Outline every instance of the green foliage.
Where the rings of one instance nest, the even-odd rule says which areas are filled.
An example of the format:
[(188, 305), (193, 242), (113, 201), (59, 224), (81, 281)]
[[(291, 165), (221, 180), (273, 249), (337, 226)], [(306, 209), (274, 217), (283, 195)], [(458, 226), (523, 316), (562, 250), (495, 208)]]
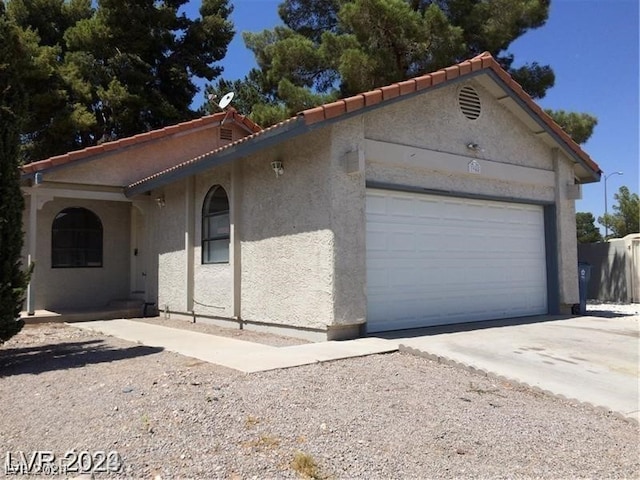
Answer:
[(24, 270), (21, 263), (21, 252), (23, 243), (22, 222), (22, 212), (24, 208), (24, 201), (19, 183), (19, 164), (20, 125), (23, 114), (29, 110), (29, 99), (25, 88), (37, 73), (41, 53), (38, 48), (33, 35), (22, 30), (5, 16), (4, 4), (0, 3), (0, 82), (0, 199), (0, 280), (0, 345), (19, 332), (25, 323), (19, 317), (29, 278), (29, 272)]
[(591, 212), (576, 212), (576, 227), (578, 243), (592, 243), (601, 242), (603, 239), (598, 228), (595, 225), (595, 218)]
[(632, 233), (640, 233), (640, 201), (637, 193), (632, 193), (627, 186), (621, 186), (618, 192), (613, 196), (618, 203), (612, 206), (614, 213), (604, 215), (598, 218), (598, 222), (609, 229), (611, 233), (606, 239), (617, 238), (621, 238)]
[(545, 110), (562, 129), (569, 134), (576, 143), (581, 144), (585, 143), (590, 138), (597, 123), (597, 118), (591, 115), (584, 113), (567, 112), (563, 110), (551, 111), (553, 110)]
[(549, 0), (285, 0), (278, 9), (284, 25), (257, 33), (244, 33), (243, 37), (248, 48), (254, 52), (258, 68), (241, 82), (257, 89), (262, 98), (258, 104), (242, 105), (242, 113), (258, 113), (273, 122), (281, 120), (302, 110), (322, 103), (423, 74), (458, 62), (486, 51), (490, 52), (532, 96), (540, 98), (555, 81), (551, 67), (534, 64), (512, 68), (513, 56), (505, 52), (510, 43), (530, 29), (542, 26), (548, 17)]
[(103, 0), (97, 3), (86, 0), (10, 0), (6, 14), (21, 27), (37, 36), (41, 45), (48, 48), (50, 69), (44, 82), (32, 89), (33, 108), (22, 130), (23, 147), (27, 160), (35, 160), (161, 127), (191, 118), (196, 114), (189, 108), (197, 89), (193, 81), (195, 75), (211, 81), (221, 74), (221, 67), (214, 64), (223, 58), (234, 33), (229, 17), (232, 10), (228, 0), (202, 0), (199, 18), (191, 19), (179, 11), (188, 0)]

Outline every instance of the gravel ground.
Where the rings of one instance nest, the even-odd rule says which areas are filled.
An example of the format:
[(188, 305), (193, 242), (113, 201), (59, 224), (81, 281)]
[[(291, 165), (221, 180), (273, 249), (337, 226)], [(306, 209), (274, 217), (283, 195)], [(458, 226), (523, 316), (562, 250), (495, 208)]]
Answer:
[(640, 315), (640, 304), (624, 304), (604, 303), (589, 301), (587, 304), (587, 315), (595, 315), (607, 317), (621, 315)]
[(640, 478), (639, 424), (607, 413), (417, 357), (398, 353), (365, 357), (248, 375), (168, 352), (86, 332), (60, 324), (31, 325), (0, 348), (0, 397), (3, 407), (0, 423), (1, 462), (6, 462), (6, 453), (53, 451), (59, 459), (66, 451), (118, 451), (124, 466), (117, 476), (131, 478), (300, 478), (304, 476), (322, 478)]

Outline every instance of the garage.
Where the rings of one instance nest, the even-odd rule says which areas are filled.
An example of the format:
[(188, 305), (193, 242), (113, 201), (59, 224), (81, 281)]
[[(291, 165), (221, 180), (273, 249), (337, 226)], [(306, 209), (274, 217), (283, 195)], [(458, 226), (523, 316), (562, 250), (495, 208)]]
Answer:
[(541, 205), (374, 189), (366, 189), (367, 332), (374, 332), (543, 314), (547, 313), (547, 281), (545, 243), (544, 211)]

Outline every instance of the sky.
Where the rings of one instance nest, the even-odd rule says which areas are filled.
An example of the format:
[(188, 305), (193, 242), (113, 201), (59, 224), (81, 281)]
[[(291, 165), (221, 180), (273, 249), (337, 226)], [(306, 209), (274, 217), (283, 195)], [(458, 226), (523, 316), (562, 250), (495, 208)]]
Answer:
[[(582, 147), (600, 167), (604, 173), (600, 182), (583, 186), (583, 199), (576, 202), (576, 211), (592, 212), (596, 218), (604, 213), (604, 176), (614, 173), (607, 180), (608, 211), (612, 214), (613, 196), (623, 184), (633, 192), (639, 193), (639, 109), (639, 0), (551, 0), (551, 10), (546, 24), (539, 29), (531, 30), (510, 45), (509, 51), (515, 55), (515, 66), (534, 61), (552, 66), (556, 77), (555, 86), (536, 102), (544, 108), (590, 113), (599, 119), (592, 137)], [(254, 56), (244, 45), (240, 32), (248, 31), (255, 32), (272, 28), (281, 22), (276, 10), (281, 0), (232, 0), (234, 7), (232, 18), (237, 33), (230, 45), (226, 57), (221, 63), (224, 68), (223, 78), (230, 80), (241, 78), (255, 65)], [(197, 11), (201, 1), (191, 0), (189, 8)], [(199, 106), (203, 101), (202, 96), (194, 103)]]

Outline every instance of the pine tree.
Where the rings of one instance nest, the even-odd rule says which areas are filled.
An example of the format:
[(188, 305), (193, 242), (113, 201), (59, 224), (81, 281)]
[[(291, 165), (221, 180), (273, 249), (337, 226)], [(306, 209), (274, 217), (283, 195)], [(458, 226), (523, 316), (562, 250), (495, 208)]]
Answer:
[(613, 196), (618, 203), (612, 206), (614, 214), (609, 213), (598, 218), (598, 222), (603, 226), (607, 226), (611, 233), (605, 240), (613, 238), (621, 238), (629, 234), (636, 233), (640, 233), (640, 198), (638, 193), (632, 193), (627, 186), (621, 186), (618, 192)]
[(595, 218), (591, 212), (576, 212), (576, 230), (578, 243), (592, 243), (601, 242), (603, 239), (598, 229), (595, 225)]
[[(279, 6), (279, 13), (284, 25), (257, 33), (244, 33), (243, 37), (248, 48), (253, 51), (258, 65), (243, 82), (261, 91), (262, 100), (242, 111), (263, 126), (268, 126), (304, 109), (443, 68), (488, 51), (533, 98), (542, 98), (556, 80), (551, 66), (534, 63), (514, 67), (514, 56), (508, 52), (508, 45), (523, 34), (544, 24), (549, 14), (549, 0), (286, 0)], [(564, 127), (565, 117), (553, 117)], [(219, 83), (212, 90), (221, 90)]]
[(0, 196), (1, 200), (0, 205), (0, 345), (19, 332), (24, 324), (19, 316), (27, 285), (29, 276), (21, 264), (21, 252), (23, 243), (22, 222), (22, 214), (24, 202), (19, 182), (19, 140), (21, 115), (26, 111), (27, 101), (23, 79), (30, 66), (26, 63), (33, 57), (26, 33), (22, 31), (6, 17), (3, 3), (0, 3), (0, 45)]
[(154, 129), (192, 118), (197, 114), (190, 107), (197, 89), (193, 77), (201, 77), (213, 81), (223, 69), (215, 63), (223, 58), (234, 33), (229, 17), (232, 10), (228, 0), (202, 0), (198, 18), (192, 19), (180, 11), (188, 0), (102, 0), (98, 3), (87, 0), (11, 0), (7, 5), (7, 15), (25, 30), (30, 29), (39, 35), (40, 44), (54, 61), (47, 75), (46, 88), (41, 85), (31, 92), (33, 108), (25, 122), (21, 137), (27, 162)]

